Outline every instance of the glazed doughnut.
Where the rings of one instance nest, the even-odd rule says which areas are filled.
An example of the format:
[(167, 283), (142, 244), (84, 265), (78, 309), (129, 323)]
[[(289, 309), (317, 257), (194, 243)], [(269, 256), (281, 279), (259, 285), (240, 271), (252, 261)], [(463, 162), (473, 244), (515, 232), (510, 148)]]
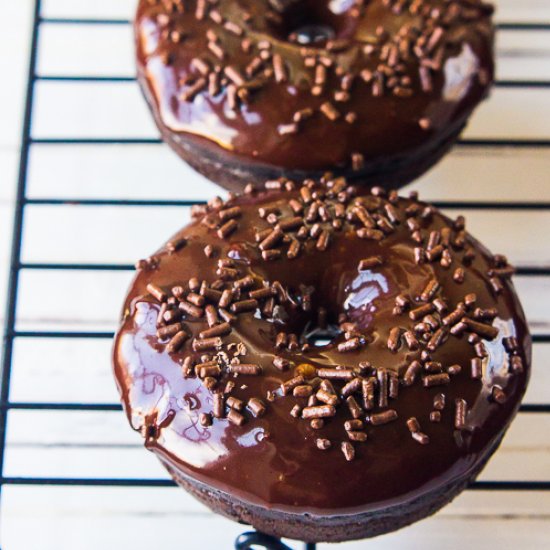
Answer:
[(505, 257), (491, 254), (466, 232), (463, 217), (451, 220), (429, 205), (375, 188), (371, 191), (328, 176), (321, 181), (269, 182), (264, 189), (194, 208), (194, 220), (151, 257), (141, 262), (125, 303), (123, 317), (114, 348), (114, 370), (125, 410), (133, 428), (143, 434), (146, 447), (157, 455), (176, 481), (216, 512), (250, 524), (262, 532), (309, 541), (338, 541), (367, 537), (394, 530), (435, 512), (473, 481), (497, 446), (520, 404), (530, 372), (531, 342), (525, 319), (510, 279), (513, 272)]
[(361, 182), (391, 187), (406, 184), (438, 161), (455, 141), (475, 106), (486, 96), (493, 79), (493, 46), (492, 7), (477, 0), (186, 0), (140, 0), (135, 22), (138, 78), (164, 140), (191, 165), (210, 179), (232, 190), (241, 191), (248, 182), (259, 183), (282, 176), (297, 180), (322, 175), (326, 169)]

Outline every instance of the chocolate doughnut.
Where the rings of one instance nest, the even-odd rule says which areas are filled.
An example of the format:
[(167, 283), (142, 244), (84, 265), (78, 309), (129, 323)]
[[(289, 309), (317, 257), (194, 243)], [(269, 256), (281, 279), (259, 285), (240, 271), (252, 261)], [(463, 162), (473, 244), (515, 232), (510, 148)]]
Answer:
[(319, 177), (327, 170), (364, 183), (395, 187), (408, 183), (438, 161), (455, 141), (475, 106), (485, 97), (494, 77), (492, 7), (477, 0), (192, 0), (140, 0), (135, 22), (138, 78), (164, 140), (191, 165), (212, 180), (232, 190), (241, 191), (248, 182), (260, 184), (269, 179)]
[(128, 295), (114, 350), (114, 370), (127, 417), (176, 481), (213, 510), (270, 534), (311, 541), (338, 541), (367, 537), (394, 530), (431, 514), (451, 500), (474, 479), (499, 444), (520, 403), (530, 372), (531, 342), (525, 318), (510, 279), (513, 271), (504, 256), (492, 254), (465, 231), (464, 218), (450, 220), (433, 207), (379, 188), (370, 190), (327, 175), (322, 181), (270, 182), (262, 189), (194, 208), (193, 221), (150, 258), (141, 262)]

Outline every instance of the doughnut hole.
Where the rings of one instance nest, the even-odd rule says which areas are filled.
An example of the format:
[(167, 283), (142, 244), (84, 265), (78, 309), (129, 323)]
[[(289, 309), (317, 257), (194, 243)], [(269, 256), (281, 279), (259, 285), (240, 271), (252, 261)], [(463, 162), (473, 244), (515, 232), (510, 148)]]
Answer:
[[(345, 338), (340, 325), (342, 321), (356, 324), (356, 331), (362, 334), (371, 342), (377, 339), (379, 334), (385, 334), (396, 322), (393, 312), (396, 297), (403, 293), (411, 297), (419, 295), (434, 275), (433, 268), (428, 265), (416, 266), (409, 247), (398, 244), (383, 247), (364, 241), (355, 242), (353, 246), (346, 247), (347, 257), (337, 251), (338, 244), (325, 252), (309, 255), (302, 259), (303, 265), (297, 259), (295, 265), (296, 272), (302, 274), (303, 280), (299, 289), (292, 285), (293, 272), (289, 273), (290, 278), (286, 281), (284, 275), (278, 279), (284, 287), (289, 289), (295, 305), (282, 307), (276, 316), (276, 332), (293, 333), (319, 351), (323, 348), (337, 344)], [(379, 254), (385, 258), (381, 266), (360, 271), (356, 268), (361, 260)], [(302, 289), (315, 289), (311, 295), (311, 309), (303, 312), (301, 296)], [(326, 323), (319, 323), (319, 308), (326, 311)]]
[(352, 38), (356, 27), (358, 19), (353, 17), (348, 13), (354, 4), (354, 0), (298, 0), (290, 3), (283, 13), (280, 22), (273, 21), (269, 23), (272, 34), (277, 39), (308, 47), (324, 47), (329, 40)]

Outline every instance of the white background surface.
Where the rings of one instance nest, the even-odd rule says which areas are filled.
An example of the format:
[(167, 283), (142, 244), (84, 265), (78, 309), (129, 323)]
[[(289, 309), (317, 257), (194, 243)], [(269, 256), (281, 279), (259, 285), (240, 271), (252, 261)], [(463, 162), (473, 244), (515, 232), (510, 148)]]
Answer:
[[(29, 487), (7, 485), (2, 494), (1, 529), (3, 550), (56, 549), (227, 549), (243, 527), (213, 515), (180, 490), (169, 488)], [(10, 411), (5, 477), (167, 478), (155, 459), (143, 449), (120, 412)], [(36, 145), (32, 148), (27, 194), (32, 199), (203, 199), (218, 190), (188, 169), (165, 146), (66, 146)], [(33, 205), (26, 208), (22, 258), (25, 263), (99, 263), (128, 264), (150, 253), (188, 218), (186, 207)], [(550, 548), (550, 493), (468, 491), (434, 517), (399, 532), (370, 541), (345, 544), (340, 548), (407, 549), (485, 549), (489, 544), (505, 550)], [(550, 149), (459, 148), (414, 186), (425, 200), (550, 202)], [(109, 340), (16, 339), (10, 399), (14, 402), (114, 403), (118, 398), (110, 375)], [(130, 272), (52, 271), (24, 269), (21, 273), (17, 328), (21, 330), (113, 331)], [(117, 84), (38, 82), (33, 120), (33, 137), (156, 137), (157, 133), (134, 83)], [(0, 41), (0, 301), (4, 300), (30, 33), (32, 0), (0, 0), (0, 12), (4, 17)], [(128, 26), (44, 24), (40, 33), (39, 75), (133, 75), (131, 34)], [(467, 211), (470, 230), (496, 252), (505, 252), (516, 265), (550, 266), (550, 210), (507, 210)], [(466, 139), (550, 139), (550, 93), (548, 89), (496, 88), (490, 100), (479, 109), (465, 134)], [(550, 414), (520, 414), (501, 447), (480, 478), (484, 480), (550, 481)], [(550, 80), (550, 31), (500, 31), (498, 38), (498, 72), (500, 80)], [(44, 0), (43, 15), (50, 17), (109, 17), (130, 19), (134, 0)], [(534, 333), (550, 333), (550, 279), (542, 277), (515, 278)], [(550, 22), (550, 0), (499, 0), (499, 21)], [(534, 372), (526, 403), (550, 403), (550, 344), (535, 346)], [(49, 298), (52, 288), (57, 290), (55, 302)]]

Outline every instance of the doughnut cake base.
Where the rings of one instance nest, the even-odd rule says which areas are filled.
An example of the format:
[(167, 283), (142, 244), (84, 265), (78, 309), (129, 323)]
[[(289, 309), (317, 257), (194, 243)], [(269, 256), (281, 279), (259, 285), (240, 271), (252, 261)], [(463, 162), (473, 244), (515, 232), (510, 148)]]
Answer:
[(193, 221), (150, 258), (138, 262), (138, 272), (127, 297), (114, 349), (115, 375), (128, 419), (177, 482), (215, 511), (267, 533), (310, 541), (339, 541), (373, 536), (400, 528), (435, 512), (473, 481), (497, 447), (519, 407), (530, 374), (531, 342), (527, 325), (511, 281), (513, 270), (503, 255), (493, 255), (465, 231), (465, 219), (451, 220), (427, 204), (374, 187), (371, 191), (326, 174), (320, 181), (275, 180), (225, 202), (218, 198), (193, 209)]
[[(145, 94), (162, 135), (162, 139), (184, 160), (194, 169), (208, 179), (233, 192), (241, 192), (248, 184), (259, 185), (266, 181), (284, 178), (298, 181), (308, 178), (321, 178), (324, 171), (311, 171), (307, 172), (278, 167), (243, 158), (217, 147), (213, 147), (207, 140), (192, 136), (182, 136), (168, 132), (159, 123), (155, 108)], [(427, 171), (449, 152), (463, 130), (466, 123), (462, 123), (458, 128), (454, 128), (439, 141), (430, 145), (430, 149), (423, 150), (415, 156), (405, 155), (388, 160), (369, 163), (368, 169), (356, 171), (350, 168), (346, 169), (334, 170), (334, 174), (365, 186), (382, 184), (386, 190), (398, 189), (419, 177)]]
[(386, 508), (382, 510), (341, 516), (324, 516), (285, 511), (275, 511), (246, 502), (187, 477), (162, 460), (161, 461), (175, 482), (198, 500), (215, 512), (235, 521), (251, 525), (260, 532), (274, 536), (294, 539), (306, 542), (341, 542), (369, 538), (395, 531), (434, 514), (460, 494), (469, 484), (474, 481), (500, 443), (500, 440), (488, 453), (486, 459), (475, 468), (469, 475), (451, 482), (428, 495), (423, 496), (406, 503)]

